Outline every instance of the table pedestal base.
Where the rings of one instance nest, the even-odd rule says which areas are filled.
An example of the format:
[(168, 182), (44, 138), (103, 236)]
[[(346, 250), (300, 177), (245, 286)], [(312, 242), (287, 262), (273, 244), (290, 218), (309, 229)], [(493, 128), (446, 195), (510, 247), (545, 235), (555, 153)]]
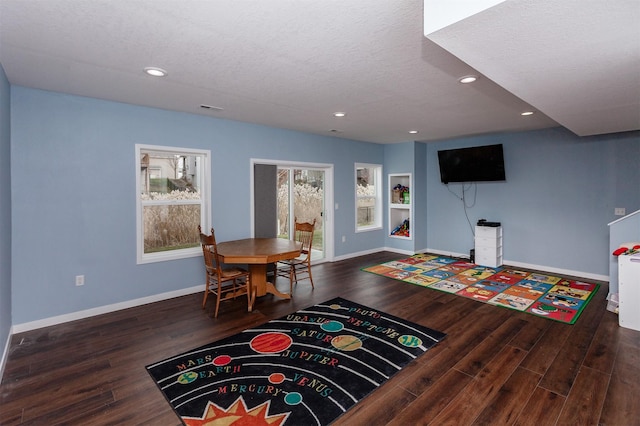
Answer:
[(256, 297), (260, 297), (265, 295), (268, 293), (272, 294), (284, 299), (291, 299), (291, 294), (281, 292), (271, 283), (266, 280), (267, 264), (248, 264), (249, 268), (251, 284), (251, 293), (249, 305), (249, 311), (251, 311)]

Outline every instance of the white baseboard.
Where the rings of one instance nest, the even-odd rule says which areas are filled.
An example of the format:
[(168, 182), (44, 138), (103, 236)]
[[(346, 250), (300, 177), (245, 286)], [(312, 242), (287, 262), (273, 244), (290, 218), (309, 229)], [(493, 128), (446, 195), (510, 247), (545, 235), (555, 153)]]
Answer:
[(539, 270), (542, 271), (566, 276), (570, 276), (593, 280), (600, 281), (609, 281), (609, 276), (607, 275), (594, 274), (581, 271), (570, 270), (561, 268), (557, 268), (541, 265), (537, 265), (506, 260), (505, 259), (504, 263), (510, 266), (521, 267), (527, 269)]
[(0, 360), (0, 384), (2, 383), (2, 379), (4, 374), (4, 370), (9, 352), (10, 345), (13, 333), (12, 328), (10, 328), (8, 336), (6, 337), (6, 341), (4, 349), (2, 353), (2, 356)]
[(414, 251), (403, 250), (387, 247), (382, 247), (380, 248), (372, 249), (364, 251), (357, 252), (335, 257), (332, 262), (345, 260), (353, 258), (371, 254), (376, 253), (383, 251), (393, 252), (410, 256), (414, 254)]
[(375, 248), (377, 249), (373, 249), (359, 252), (351, 253), (345, 255), (339, 256), (335, 256), (333, 260), (333, 262), (345, 260), (357, 257), (375, 253), (386, 250), (383, 248)]
[(163, 293), (136, 299), (75, 312), (25, 323), (14, 325), (12, 328), (12, 334), (19, 333), (76, 320), (138, 306), (164, 300), (204, 291), (204, 284), (192, 287)]
[[(594, 274), (581, 271), (570, 270), (561, 268), (556, 268), (544, 265), (531, 264), (527, 263), (513, 261), (505, 259), (503, 263), (505, 265), (522, 268), (536, 270), (568, 276), (579, 277), (581, 278), (599, 281), (609, 281), (609, 276), (607, 275)], [(452, 252), (447, 252), (431, 249), (427, 249), (420, 252), (426, 252), (446, 256), (469, 259), (469, 253), (464, 254)]]
[[(561, 268), (556, 268), (543, 265), (539, 265), (505, 260), (504, 263), (506, 265), (528, 269), (543, 271), (562, 275), (571, 276), (600, 281), (609, 281), (609, 275), (594, 274), (581, 271), (570, 270)], [(333, 261), (339, 261), (383, 251), (393, 252), (409, 256), (415, 254), (413, 251), (403, 250), (387, 247), (369, 250), (360, 252), (352, 253), (346, 255), (335, 257)], [(469, 259), (469, 253), (462, 253), (432, 249), (422, 249), (417, 253), (431, 253), (439, 255), (465, 259)]]
[(430, 253), (439, 255), (444, 256), (459, 258), (469, 259), (469, 254), (467, 253), (459, 253), (455, 252), (438, 250), (432, 249), (425, 249), (418, 252), (421, 253)]
[(409, 255), (410, 256), (415, 254), (415, 252), (411, 251), (394, 248), (385, 247), (385, 248), (381, 249), (385, 251), (393, 252), (405, 255)]

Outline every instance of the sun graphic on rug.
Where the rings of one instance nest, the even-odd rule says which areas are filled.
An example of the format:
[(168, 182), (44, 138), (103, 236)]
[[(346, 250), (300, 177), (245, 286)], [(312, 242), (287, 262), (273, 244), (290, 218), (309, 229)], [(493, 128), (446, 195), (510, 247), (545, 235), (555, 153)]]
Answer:
[(262, 426), (276, 426), (283, 425), (290, 413), (271, 415), (267, 415), (271, 401), (267, 401), (249, 410), (241, 396), (227, 409), (224, 409), (209, 401), (204, 411), (203, 416), (199, 418), (191, 417), (182, 417), (182, 419), (187, 426), (247, 426), (251, 425)]

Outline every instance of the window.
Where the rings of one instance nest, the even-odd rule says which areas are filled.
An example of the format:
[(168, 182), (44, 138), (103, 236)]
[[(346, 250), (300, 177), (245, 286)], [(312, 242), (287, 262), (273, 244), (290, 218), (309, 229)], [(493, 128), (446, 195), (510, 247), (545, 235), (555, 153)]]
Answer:
[(176, 259), (201, 255), (199, 236), (197, 228), (200, 224), (203, 229), (207, 229), (210, 206), (210, 194), (209, 151), (145, 145), (136, 145), (137, 243), (137, 263), (145, 263)]
[(364, 231), (382, 228), (382, 165), (360, 164), (355, 164), (356, 193), (356, 231)]

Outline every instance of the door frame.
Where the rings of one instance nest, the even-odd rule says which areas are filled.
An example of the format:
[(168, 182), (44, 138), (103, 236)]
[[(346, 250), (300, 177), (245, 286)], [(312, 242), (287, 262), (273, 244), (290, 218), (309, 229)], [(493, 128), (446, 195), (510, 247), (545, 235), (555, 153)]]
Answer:
[(323, 260), (317, 262), (320, 263), (327, 261), (332, 262), (334, 259), (335, 248), (334, 233), (334, 212), (333, 208), (334, 204), (334, 165), (326, 163), (312, 163), (308, 162), (250, 158), (250, 227), (251, 237), (255, 236), (254, 222), (255, 216), (254, 193), (254, 165), (259, 164), (280, 166), (289, 168), (312, 169), (320, 169), (325, 172), (324, 191), (324, 208), (323, 212), (324, 228), (324, 245), (325, 251)]

